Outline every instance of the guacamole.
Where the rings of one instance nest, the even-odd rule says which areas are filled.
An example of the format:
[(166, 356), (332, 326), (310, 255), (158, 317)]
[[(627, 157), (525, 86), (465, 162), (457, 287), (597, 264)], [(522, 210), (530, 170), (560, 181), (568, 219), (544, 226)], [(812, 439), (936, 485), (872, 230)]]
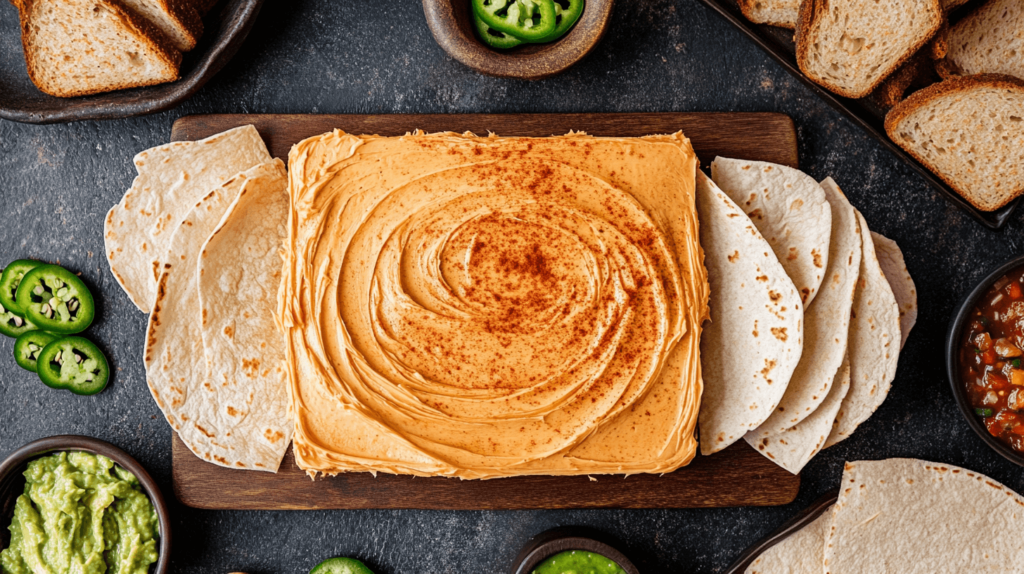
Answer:
[(556, 554), (546, 559), (533, 570), (533, 574), (625, 574), (624, 570), (616, 563), (610, 559), (600, 554), (579, 550), (571, 550)]
[(11, 535), (10, 546), (0, 553), (0, 570), (3, 574), (56, 573), (75, 572), (85, 574), (147, 574), (150, 565), (157, 560), (158, 519), (153, 505), (141, 488), (137, 478), (105, 457), (82, 452), (59, 452), (30, 462), (25, 472), (26, 484), (24, 492), (16, 501), (13, 520), (9, 528)]

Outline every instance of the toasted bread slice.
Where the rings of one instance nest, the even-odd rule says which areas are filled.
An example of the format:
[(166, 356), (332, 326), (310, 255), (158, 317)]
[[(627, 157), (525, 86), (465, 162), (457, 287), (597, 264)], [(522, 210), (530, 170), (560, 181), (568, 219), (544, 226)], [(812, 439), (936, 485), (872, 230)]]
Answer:
[(944, 41), (936, 48), (935, 55), (942, 58), (936, 65), (938, 71), (945, 78), (979, 74), (1005, 74), (1024, 79), (1024, 3), (1020, 0), (990, 0), (949, 28), (948, 33), (942, 35)]
[(795, 30), (801, 0), (738, 0), (741, 11), (746, 18), (752, 22), (772, 25)]
[(23, 45), (28, 73), (34, 84), (45, 93), (60, 97), (71, 97), (168, 82), (177, 80), (181, 55), (154, 26), (116, 0), (15, 0), (19, 11)]
[(799, 67), (809, 78), (837, 94), (852, 98), (864, 97), (931, 39), (942, 25), (943, 13), (939, 0), (804, 0), (801, 4), (796, 35), (797, 39), (796, 57)]
[(941, 82), (915, 93), (890, 111), (886, 117), (885, 128), (891, 139), (935, 173), (974, 206), (984, 211), (991, 211), (999, 208), (1024, 192), (1024, 80), (1004, 75), (977, 75)]
[(134, 11), (148, 20), (169, 38), (176, 49), (185, 52), (192, 50), (195, 46), (203, 31), (203, 23), (199, 11), (192, 0), (120, 0)]

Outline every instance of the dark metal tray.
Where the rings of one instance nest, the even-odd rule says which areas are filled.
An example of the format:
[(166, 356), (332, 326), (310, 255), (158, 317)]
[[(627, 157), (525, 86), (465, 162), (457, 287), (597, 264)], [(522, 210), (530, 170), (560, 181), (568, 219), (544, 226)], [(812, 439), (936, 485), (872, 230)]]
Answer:
[(203, 19), (205, 30), (196, 48), (185, 54), (181, 67), (180, 79), (172, 83), (72, 98), (58, 98), (39, 91), (28, 79), (20, 37), (17, 9), (7, 2), (0, 2), (0, 118), (20, 122), (42, 124), (73, 121), (124, 118), (166, 110), (174, 107), (194, 94), (231, 59), (241, 45), (255, 21), (264, 0), (221, 0)]
[(839, 489), (835, 489), (824, 494), (807, 508), (786, 522), (774, 531), (754, 544), (745, 551), (725, 570), (725, 574), (743, 574), (753, 561), (766, 551), (811, 523), (838, 501)]
[[(967, 212), (979, 222), (992, 230), (1002, 228), (1014, 212), (1022, 198), (1017, 198), (998, 210), (990, 212), (981, 211), (970, 204), (937, 176), (889, 139), (884, 129), (885, 112), (867, 99), (850, 99), (832, 93), (813, 82), (802, 73), (797, 65), (792, 30), (771, 26), (752, 23), (743, 16), (735, 0), (700, 0), (743, 32), (795, 77), (806, 85), (827, 103), (858, 125), (918, 173), (950, 202)], [(977, 5), (978, 0), (973, 0), (960, 8), (952, 15), (953, 19)]]

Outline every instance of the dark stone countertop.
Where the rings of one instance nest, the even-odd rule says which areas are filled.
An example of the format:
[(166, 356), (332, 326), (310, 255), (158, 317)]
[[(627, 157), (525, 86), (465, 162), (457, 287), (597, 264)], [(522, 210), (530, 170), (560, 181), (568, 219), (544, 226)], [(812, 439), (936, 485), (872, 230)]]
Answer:
[[(834, 177), (875, 230), (896, 240), (903, 249), (920, 295), (920, 319), (905, 348), (892, 392), (878, 412), (851, 439), (822, 453), (805, 469), (799, 500), (785, 507), (684, 510), (515, 511), (511, 512), (393, 511), (221, 512), (193, 510), (173, 502), (174, 573), (303, 572), (331, 555), (355, 555), (382, 574), (503, 572), (528, 537), (557, 525), (588, 525), (609, 533), (644, 573), (721, 572), (742, 550), (838, 483), (844, 460), (908, 456), (966, 466), (1024, 492), (1024, 472), (989, 450), (970, 430), (955, 407), (943, 370), (943, 339), (950, 314), (960, 297), (988, 270), (1021, 250), (1023, 222), (1018, 214), (1002, 232), (988, 231), (945, 201), (918, 176), (849, 121), (828, 107), (727, 23), (695, 0), (619, 0), (609, 32), (593, 54), (561, 76), (535, 83), (481, 77), (451, 59), (434, 43), (417, 0), (267, 0), (254, 30), (234, 60), (189, 102), (168, 113), (117, 121), (34, 126), (0, 121), (0, 260), (31, 257), (59, 261), (80, 272), (99, 296), (98, 320), (88, 333), (109, 353), (116, 376), (107, 391), (88, 399), (50, 390), (13, 364), (10, 339), (0, 342), (0, 456), (35, 438), (64, 433), (89, 434), (120, 445), (147, 467), (170, 497), (170, 430), (146, 389), (141, 355), (146, 317), (134, 309), (111, 276), (103, 255), (102, 221), (132, 182), (134, 153), (168, 141), (172, 122), (182, 115), (215, 112), (315, 113), (608, 112), (659, 111), (775, 111), (790, 114), (798, 127), (802, 168), (817, 178)], [(0, 4), (0, 29), (4, 35), (16, 31), (14, 8)], [(0, 53), (0, 66), (22, 65), (20, 54)]]

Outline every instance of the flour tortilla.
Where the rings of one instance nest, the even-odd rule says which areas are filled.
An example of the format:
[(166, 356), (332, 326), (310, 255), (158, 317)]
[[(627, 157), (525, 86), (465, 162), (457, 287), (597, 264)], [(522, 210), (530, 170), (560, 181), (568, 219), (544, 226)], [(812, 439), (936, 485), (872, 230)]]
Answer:
[(898, 572), (904, 574), (1003, 573), (1024, 572), (1024, 498), (987, 477), (958, 467), (911, 459), (847, 462), (842, 479), (842, 488), (826, 534), (824, 553), (824, 571), (828, 574), (848, 574)]
[(916, 323), (918, 311), (917, 306), (916, 286), (906, 266), (903, 255), (896, 242), (877, 233), (871, 232), (872, 239), (880, 266), (898, 304), (900, 315), (900, 333), (901, 337), (900, 350), (904, 346), (910, 331)]
[(717, 157), (712, 164), (712, 179), (751, 219), (772, 248), (800, 293), (806, 310), (816, 296), (828, 265), (831, 224), (831, 212), (823, 190), (813, 178), (795, 169), (775, 164)]
[(800, 295), (769, 246), (746, 215), (708, 178), (698, 170), (696, 182), (696, 201), (700, 223), (700, 241), (703, 248), (711, 293), (710, 307), (711, 319), (701, 335), (701, 360), (705, 387), (699, 417), (701, 453), (707, 455), (722, 450), (762, 423), (777, 406), (801, 355), (803, 314)]
[(276, 322), (277, 295), (281, 285), (282, 263), (281, 251), (286, 234), (289, 205), (282, 164), (279, 182), (273, 177), (244, 186), (218, 227), (201, 248), (197, 274), (203, 348), (208, 367), (207, 378), (223, 394), (218, 400), (218, 431), (249, 437), (259, 443), (259, 459), (264, 465), (281, 460), (291, 439), (293, 426), (289, 417), (285, 339)]
[(209, 192), (236, 174), (257, 165), (271, 161), (270, 154), (255, 128), (249, 124), (194, 142), (175, 142), (140, 152), (133, 160), (138, 173), (131, 187), (107, 215), (104, 228), (105, 251), (113, 275), (134, 304), (144, 312), (149, 313), (156, 294), (156, 282), (173, 235), (193, 206)]
[(781, 433), (752, 442), (750, 436), (745, 437), (749, 444), (766, 457), (793, 474), (798, 474), (807, 463), (823, 448), (832, 428), (841, 405), (850, 388), (850, 365), (848, 359), (844, 359), (843, 363), (836, 375), (826, 398), (810, 415), (793, 427)]
[(849, 346), (851, 370), (851, 388), (836, 418), (836, 424), (826, 444), (826, 448), (839, 442), (850, 436), (858, 426), (870, 417), (886, 398), (895, 375), (899, 356), (900, 324), (899, 307), (877, 259), (867, 224), (862, 215), (858, 211), (857, 215), (862, 228), (864, 251), (850, 325)]
[[(755, 444), (766, 438), (782, 433), (808, 417), (828, 396), (834, 379), (846, 355), (851, 311), (860, 263), (862, 241), (855, 210), (832, 180), (827, 178), (820, 186), (827, 197), (831, 212), (832, 229), (827, 277), (814, 301), (805, 309), (804, 328), (804, 348), (800, 363), (794, 373), (785, 395), (773, 414), (747, 438), (750, 444)], [(850, 355), (851, 366), (855, 358)]]
[[(205, 195), (187, 215), (172, 237), (149, 323), (144, 360), (150, 391), (167, 419), (186, 445), (200, 458), (227, 467), (275, 471), (279, 465), (280, 441), (270, 444), (264, 436), (265, 425), (275, 430), (282, 424), (281, 420), (269, 418), (275, 411), (253, 401), (257, 393), (240, 385), (226, 385), (208, 378), (201, 331), (200, 308), (198, 304), (197, 272), (200, 250), (241, 192), (261, 194), (270, 190), (282, 191), (286, 185), (285, 168), (279, 159), (246, 170)], [(239, 424), (229, 410), (245, 408), (247, 414)]]
[(745, 571), (745, 574), (822, 574), (824, 547), (827, 530), (831, 522), (834, 505), (812, 522), (762, 553)]

